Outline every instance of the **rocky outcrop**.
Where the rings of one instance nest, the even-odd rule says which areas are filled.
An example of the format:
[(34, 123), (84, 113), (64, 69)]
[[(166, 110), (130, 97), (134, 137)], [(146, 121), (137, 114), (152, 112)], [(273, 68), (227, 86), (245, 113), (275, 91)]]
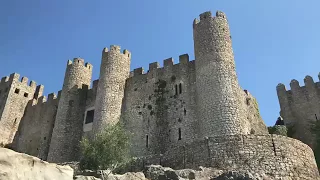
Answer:
[(0, 180), (73, 180), (73, 169), (68, 166), (61, 166), (56, 164), (50, 163), (45, 162), (38, 158), (24, 154), (13, 151), (9, 149), (4, 148), (0, 148)]
[(111, 173), (108, 170), (99, 172), (90, 171), (86, 171), (81, 175), (76, 176), (74, 180), (193, 180), (191, 179), (198, 180), (272, 180), (264, 174), (256, 174), (254, 175), (248, 172), (229, 171), (217, 170), (219, 169), (201, 167), (197, 170), (190, 169), (174, 170), (172, 168), (164, 167), (157, 165), (148, 166), (144, 172), (130, 172), (120, 175)]

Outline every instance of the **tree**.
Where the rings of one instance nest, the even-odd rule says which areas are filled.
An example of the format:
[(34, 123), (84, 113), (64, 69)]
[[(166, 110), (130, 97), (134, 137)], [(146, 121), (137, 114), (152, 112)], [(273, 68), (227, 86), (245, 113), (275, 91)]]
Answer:
[(125, 133), (121, 124), (111, 125), (106, 128), (100, 133), (94, 136), (93, 141), (86, 138), (83, 139), (80, 144), (81, 148), (82, 157), (80, 161), (80, 168), (83, 169), (99, 170), (108, 169), (112, 169), (116, 168), (119, 164), (123, 163), (128, 160), (129, 156), (129, 139), (127, 133)]

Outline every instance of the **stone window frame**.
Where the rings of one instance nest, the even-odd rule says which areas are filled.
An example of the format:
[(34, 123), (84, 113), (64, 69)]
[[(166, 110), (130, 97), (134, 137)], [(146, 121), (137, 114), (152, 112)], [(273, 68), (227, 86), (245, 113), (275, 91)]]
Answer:
[(83, 122), (83, 132), (93, 131), (92, 130), (92, 128), (93, 122), (86, 124), (85, 123), (87, 115), (87, 112), (93, 110), (95, 110), (95, 107), (89, 107), (91, 108), (86, 108), (85, 110)]

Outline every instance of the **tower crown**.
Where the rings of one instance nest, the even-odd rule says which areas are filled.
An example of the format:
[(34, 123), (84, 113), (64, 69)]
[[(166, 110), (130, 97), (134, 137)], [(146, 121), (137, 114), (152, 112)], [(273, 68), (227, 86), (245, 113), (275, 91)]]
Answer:
[(213, 21), (217, 19), (225, 19), (226, 21), (226, 14), (224, 12), (218, 11), (217, 10), (215, 18), (214, 15), (213, 17), (211, 11), (207, 11), (207, 12), (202, 13), (199, 15), (200, 19), (200, 20), (196, 18), (195, 18), (193, 22), (193, 26), (194, 28), (197, 24), (207, 21)]
[(116, 53), (121, 54), (123, 55), (128, 57), (131, 58), (131, 54), (130, 51), (129, 51), (126, 49), (123, 50), (122, 53), (120, 52), (121, 48), (120, 46), (116, 45), (111, 45), (110, 47), (110, 51), (106, 46), (103, 50), (102, 53), (103, 56), (105, 56), (109, 53)]

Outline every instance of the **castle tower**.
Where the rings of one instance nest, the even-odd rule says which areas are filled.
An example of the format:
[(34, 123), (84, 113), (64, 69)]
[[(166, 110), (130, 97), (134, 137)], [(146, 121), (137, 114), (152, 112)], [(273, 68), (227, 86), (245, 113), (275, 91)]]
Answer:
[(84, 60), (79, 58), (74, 58), (73, 62), (69, 60), (67, 65), (61, 96), (59, 100), (55, 123), (53, 131), (47, 160), (50, 162), (63, 162), (77, 160), (79, 153), (79, 141), (81, 140), (83, 124), (83, 114), (85, 107), (86, 94), (91, 82), (92, 70), (92, 65), (88, 63), (84, 64)]
[(196, 78), (196, 82), (198, 117), (202, 134), (201, 137), (212, 136), (216, 136), (238, 134), (247, 133), (249, 132), (244, 132), (246, 128), (242, 127), (245, 120), (245, 116), (241, 93), (235, 69), (235, 65), (231, 39), (228, 22), (225, 13), (217, 11), (216, 17), (212, 17), (211, 12), (206, 12), (200, 15), (200, 21), (195, 19), (193, 23), (194, 48), (195, 54)]
[(111, 45), (110, 50), (106, 48), (103, 50), (100, 70), (100, 74), (97, 93), (95, 105), (95, 112), (93, 126), (93, 131), (96, 133), (100, 132), (103, 127), (108, 124), (116, 124), (119, 120), (121, 114), (122, 100), (124, 96), (124, 91), (126, 80), (129, 77), (130, 69), (131, 54), (128, 50), (124, 50), (121, 54), (120, 50), (120, 46)]
[(29, 101), (33, 99), (37, 99), (39, 97), (34, 96), (36, 91), (38, 95), (42, 92), (39, 92), (34, 81), (30, 81), (28, 85), (28, 78), (23, 76), (20, 80), (20, 75), (16, 73), (12, 73), (9, 77), (3, 77), (0, 82), (0, 143), (6, 144), (10, 144), (12, 143), (19, 126), (21, 120), (24, 114), (24, 111)]

